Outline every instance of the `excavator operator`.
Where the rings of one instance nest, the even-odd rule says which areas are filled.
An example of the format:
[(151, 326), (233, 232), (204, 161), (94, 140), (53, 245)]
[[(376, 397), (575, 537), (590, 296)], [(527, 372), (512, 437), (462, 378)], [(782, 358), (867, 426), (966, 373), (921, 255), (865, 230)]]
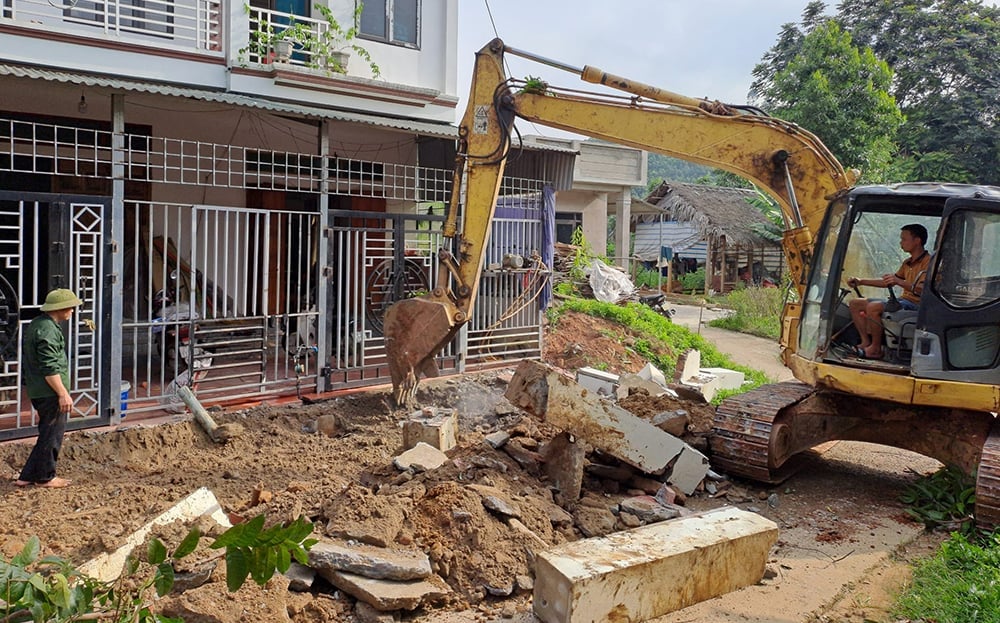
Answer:
[[(930, 262), (930, 256), (925, 247), (928, 235), (927, 229), (921, 224), (910, 224), (902, 227), (900, 234), (900, 248), (911, 256), (905, 260), (897, 272), (893, 274), (888, 273), (878, 278), (863, 279), (851, 276), (847, 281), (848, 286), (855, 288), (860, 285), (890, 288), (898, 285), (904, 290), (898, 302), (903, 310), (916, 310), (919, 304), (924, 278)], [(849, 306), (852, 320), (861, 337), (861, 342), (856, 348), (856, 354), (859, 358), (880, 359), (884, 356), (882, 345), (883, 338), (881, 316), (885, 308), (885, 300), (876, 298), (857, 298), (850, 301)]]

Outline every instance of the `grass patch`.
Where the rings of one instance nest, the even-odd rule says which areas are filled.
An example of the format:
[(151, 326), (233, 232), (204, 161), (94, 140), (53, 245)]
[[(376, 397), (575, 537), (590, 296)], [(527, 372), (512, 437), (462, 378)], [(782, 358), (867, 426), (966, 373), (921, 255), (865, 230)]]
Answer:
[(912, 583), (897, 602), (893, 614), (900, 618), (941, 623), (992, 622), (1000, 621), (1000, 537), (997, 532), (978, 543), (963, 534), (954, 533), (934, 556), (915, 566)]
[(748, 287), (732, 291), (726, 298), (725, 305), (733, 310), (732, 314), (724, 318), (716, 319), (709, 322), (710, 326), (746, 333), (776, 340), (780, 338), (781, 322), (781, 314), (785, 299), (784, 290), (776, 288)]
[(743, 372), (747, 381), (741, 390), (720, 392), (713, 401), (715, 405), (725, 397), (750, 390), (771, 381), (763, 372), (735, 363), (702, 337), (660, 315), (647, 306), (631, 302), (621, 306), (592, 299), (570, 299), (565, 301), (550, 316), (550, 320), (558, 322), (558, 314), (567, 311), (574, 311), (616, 322), (645, 337), (636, 340), (632, 348), (641, 356), (661, 370), (669, 378), (673, 376), (679, 355), (691, 349), (698, 349), (701, 353), (701, 359), (703, 367), (721, 367)]

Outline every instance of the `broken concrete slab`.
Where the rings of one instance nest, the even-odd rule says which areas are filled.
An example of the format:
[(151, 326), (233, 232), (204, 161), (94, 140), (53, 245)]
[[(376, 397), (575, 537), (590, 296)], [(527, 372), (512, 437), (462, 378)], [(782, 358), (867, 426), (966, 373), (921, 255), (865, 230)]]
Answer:
[(427, 471), (435, 469), (439, 467), (449, 460), (448, 456), (441, 451), (424, 442), (418, 442), (411, 448), (401, 454), (394, 459), (394, 466), (401, 471), (410, 470), (417, 472)]
[(699, 484), (704, 478), (709, 468), (709, 461), (703, 454), (686, 445), (675, 462), (666, 481), (680, 488), (685, 495), (691, 495), (697, 488)]
[(557, 546), (538, 554), (536, 559), (533, 607), (535, 615), (545, 623), (576, 623), (600, 621), (644, 621), (757, 582), (762, 578), (770, 549), (777, 540), (778, 527), (765, 517), (730, 507), (614, 533), (604, 537), (577, 541)]
[(551, 441), (546, 444), (542, 453), (545, 459), (544, 471), (555, 490), (554, 496), (556, 503), (565, 508), (571, 507), (579, 498), (581, 493), (585, 459), (585, 447), (576, 441), (569, 433), (564, 432), (553, 437)]
[(668, 389), (651, 380), (642, 378), (634, 374), (625, 374), (620, 377), (615, 394), (616, 398), (620, 400), (626, 398), (637, 389), (644, 391), (651, 397), (657, 397), (668, 393)]
[(126, 559), (135, 547), (143, 544), (154, 527), (169, 524), (178, 520), (192, 522), (199, 517), (208, 516), (225, 529), (232, 526), (213, 493), (206, 488), (200, 488), (126, 538), (125, 544), (113, 552), (104, 553), (81, 565), (79, 569), (82, 573), (99, 580), (107, 582), (113, 581), (121, 575)]
[(314, 545), (308, 553), (310, 567), (318, 571), (326, 570), (345, 571), (375, 579), (400, 580), (409, 580), (426, 578), (432, 574), (430, 561), (427, 555), (421, 551), (385, 548), (357, 543), (321, 541)]
[(571, 432), (600, 450), (650, 474), (663, 474), (671, 462), (688, 446), (683, 441), (665, 433), (648, 422), (615, 405), (594, 396), (586, 390), (543, 363), (527, 360), (519, 365), (514, 378), (508, 387), (506, 397), (515, 405), (565, 431)]
[(458, 418), (455, 409), (451, 409), (432, 407), (427, 407), (410, 414), (407, 420), (403, 421), (403, 446), (408, 449), (412, 448), (418, 443), (423, 442), (441, 451), (446, 452), (457, 445)]
[(323, 577), (337, 588), (366, 603), (380, 611), (413, 610), (425, 603), (434, 603), (444, 599), (451, 591), (450, 587), (436, 574), (423, 579), (406, 581), (395, 581), (369, 578), (348, 572), (328, 570), (319, 572)]
[(606, 396), (615, 396), (615, 389), (619, 382), (619, 376), (608, 372), (588, 367), (577, 369), (576, 378), (576, 382), (582, 387), (599, 395)]
[(740, 389), (745, 381), (745, 373), (724, 368), (711, 367), (701, 369), (701, 373), (706, 374), (710, 374), (718, 378), (718, 385), (720, 389), (730, 390), (735, 389)]

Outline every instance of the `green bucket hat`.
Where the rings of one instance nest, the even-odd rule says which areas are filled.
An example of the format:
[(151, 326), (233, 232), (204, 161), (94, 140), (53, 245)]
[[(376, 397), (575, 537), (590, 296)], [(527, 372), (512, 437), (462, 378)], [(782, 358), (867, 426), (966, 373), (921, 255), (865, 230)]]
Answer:
[(40, 307), (41, 311), (46, 312), (65, 309), (81, 305), (84, 302), (78, 298), (74, 292), (68, 289), (56, 289), (49, 292), (46, 297), (44, 304)]

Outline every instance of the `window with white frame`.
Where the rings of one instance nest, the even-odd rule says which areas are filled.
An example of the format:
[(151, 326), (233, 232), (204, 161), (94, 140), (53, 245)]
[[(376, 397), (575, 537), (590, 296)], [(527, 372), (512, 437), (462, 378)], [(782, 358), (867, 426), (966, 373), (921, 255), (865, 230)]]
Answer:
[(419, 47), (420, 41), (420, 0), (363, 0), (360, 23), (360, 35), (365, 38), (414, 48)]

